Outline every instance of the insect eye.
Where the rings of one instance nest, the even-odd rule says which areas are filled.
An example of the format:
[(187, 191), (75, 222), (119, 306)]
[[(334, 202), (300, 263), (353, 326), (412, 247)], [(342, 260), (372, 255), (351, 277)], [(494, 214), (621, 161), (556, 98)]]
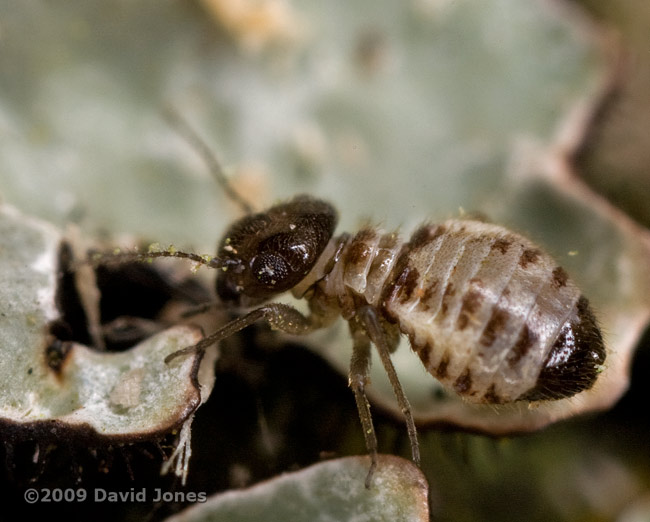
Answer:
[(257, 282), (273, 292), (282, 292), (290, 289), (303, 279), (309, 271), (320, 252), (319, 246), (314, 244), (313, 231), (307, 227), (303, 228), (296, 227), (292, 231), (275, 234), (260, 242), (257, 248), (258, 254), (251, 260), (250, 267), (252, 276)]
[[(274, 253), (265, 252), (259, 255), (255, 256), (251, 262), (251, 273), (258, 283), (271, 289), (282, 291), (286, 285), (286, 281), (291, 271), (287, 263), (281, 256)], [(291, 282), (294, 280), (291, 277)]]
[(222, 300), (243, 303), (260, 302), (276, 294), (289, 290), (299, 283), (311, 270), (332, 236), (336, 221), (336, 214), (333, 208), (325, 202), (304, 196), (298, 196), (292, 200), (272, 207), (265, 212), (246, 216), (231, 226), (221, 243), (217, 256), (222, 264), (222, 270), (217, 279), (217, 292)]

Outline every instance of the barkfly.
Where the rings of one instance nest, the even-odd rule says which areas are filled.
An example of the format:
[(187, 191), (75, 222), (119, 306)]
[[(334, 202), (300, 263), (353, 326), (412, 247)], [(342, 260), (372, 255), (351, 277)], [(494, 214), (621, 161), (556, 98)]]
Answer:
[[(315, 197), (301, 195), (257, 213), (230, 186), (219, 163), (203, 140), (175, 113), (170, 114), (173, 124), (203, 157), (218, 182), (247, 215), (234, 222), (224, 234), (214, 258), (175, 250), (101, 256), (100, 262), (116, 258), (130, 260), (177, 256), (217, 270), (216, 292), (223, 305), (253, 310), (226, 324), (196, 344), (169, 355), (167, 363), (185, 354), (200, 352), (256, 322), (265, 321), (274, 329), (300, 336), (331, 325), (340, 316), (348, 322), (353, 344), (348, 384), (353, 391), (371, 461), (366, 487), (377, 464), (377, 442), (365, 389), (368, 381), (372, 344), (376, 348), (405, 418), (414, 462), (420, 463), (419, 447), (413, 415), (390, 357), (404, 333), (425, 367), (438, 381), (470, 402), (491, 404), (565, 399), (592, 387), (602, 369), (606, 354), (602, 336), (589, 303), (563, 269), (557, 265), (549, 255), (526, 238), (500, 226), (477, 221), (460, 219), (420, 226), (407, 240), (398, 234), (368, 227), (354, 234), (334, 235), (338, 214), (332, 205)], [(269, 301), (287, 291), (309, 303), (307, 316), (288, 305)]]

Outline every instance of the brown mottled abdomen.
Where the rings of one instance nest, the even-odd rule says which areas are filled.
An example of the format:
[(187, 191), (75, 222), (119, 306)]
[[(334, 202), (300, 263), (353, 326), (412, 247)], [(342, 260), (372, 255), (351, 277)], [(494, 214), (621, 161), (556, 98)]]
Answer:
[(452, 220), (440, 225), (426, 225), (417, 230), (402, 250), (382, 294), (381, 306), (388, 317), (397, 322), (430, 373), (471, 402), (503, 403), (519, 400), (557, 399), (571, 396), (592, 386), (606, 356), (601, 335), (587, 301), (575, 285), (549, 255), (525, 238), (499, 226), (473, 221)]

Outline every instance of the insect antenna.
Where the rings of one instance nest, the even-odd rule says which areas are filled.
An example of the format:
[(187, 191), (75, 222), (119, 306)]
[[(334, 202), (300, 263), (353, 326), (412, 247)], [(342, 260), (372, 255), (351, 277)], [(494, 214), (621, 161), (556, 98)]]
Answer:
[(187, 259), (199, 265), (203, 265), (212, 268), (218, 268), (222, 266), (219, 258), (207, 255), (202, 255), (189, 252), (180, 251), (170, 247), (164, 250), (159, 250), (152, 246), (147, 252), (129, 251), (116, 250), (109, 253), (89, 253), (86, 262), (92, 265), (96, 265), (110, 263), (124, 263), (140, 261), (144, 262), (159, 258), (168, 257)]
[(228, 197), (236, 204), (240, 207), (245, 214), (249, 214), (253, 212), (253, 206), (234, 190), (215, 154), (205, 141), (187, 122), (177, 111), (170, 107), (166, 107), (163, 112), (165, 117), (169, 123), (178, 133), (202, 158), (208, 167), (210, 172), (217, 183), (221, 186)]
[[(172, 106), (167, 106), (163, 108), (163, 115), (170, 125), (203, 159), (216, 182), (221, 186), (228, 198), (238, 205), (245, 214), (250, 214), (254, 211), (252, 205), (236, 192), (230, 183), (218, 159), (208, 144)], [(111, 253), (90, 253), (82, 264), (98, 265), (105, 263), (125, 263), (139, 261), (150, 261), (156, 258), (167, 257), (184, 258), (192, 261), (199, 265), (204, 265), (210, 268), (218, 268), (222, 266), (220, 260), (216, 257), (177, 250), (171, 246), (167, 249), (161, 250), (152, 245), (147, 252), (130, 251), (115, 251)]]

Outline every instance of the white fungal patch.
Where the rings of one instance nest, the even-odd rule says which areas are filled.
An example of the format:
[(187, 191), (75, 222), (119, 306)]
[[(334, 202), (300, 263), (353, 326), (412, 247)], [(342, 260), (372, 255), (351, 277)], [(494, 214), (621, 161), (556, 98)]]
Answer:
[(109, 395), (109, 401), (112, 406), (120, 408), (131, 408), (136, 406), (140, 403), (140, 399), (142, 382), (145, 374), (143, 368), (136, 368), (124, 374), (123, 374)]

